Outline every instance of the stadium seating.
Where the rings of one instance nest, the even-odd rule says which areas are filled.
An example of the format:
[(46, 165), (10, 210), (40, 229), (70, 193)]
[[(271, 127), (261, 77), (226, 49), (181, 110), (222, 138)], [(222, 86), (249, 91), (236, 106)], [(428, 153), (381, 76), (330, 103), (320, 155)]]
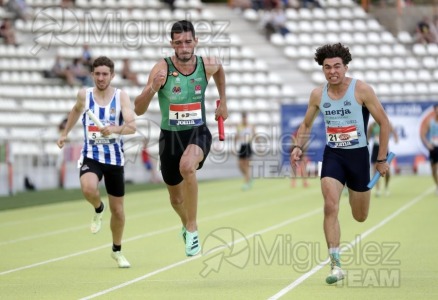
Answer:
[[(350, 0), (329, 0), (320, 2), (324, 7), (311, 9), (303, 8), (297, 10), (290, 8), (285, 9), (286, 25), (290, 32), (284, 36), (274, 33), (270, 40), (273, 45), (283, 48), (285, 56), (289, 57), (315, 84), (322, 84), (325, 80), (324, 76), (318, 75), (316, 69), (312, 67), (313, 49), (325, 43), (341, 42), (350, 47), (353, 58), (350, 70), (354, 70), (358, 76), (366, 75), (358, 78), (366, 80), (372, 85), (377, 87), (381, 82), (400, 81), (403, 77), (399, 71), (392, 74), (385, 71), (374, 73), (368, 69), (383, 69), (387, 70), (400, 69), (406, 72), (407, 87), (399, 90), (394, 88), (391, 93), (387, 93), (388, 89), (382, 89), (385, 93), (380, 95), (382, 100), (402, 99), (412, 99), (412, 93), (417, 83), (421, 83), (420, 88), (415, 90), (418, 97), (434, 97), (433, 91), (424, 87), (434, 78), (433, 72), (438, 64), (438, 44), (414, 44), (411, 34), (405, 31), (400, 31), (396, 37), (381, 25), (378, 21), (368, 14), (357, 4)], [(258, 18), (252, 16), (247, 22), (260, 22), (262, 16), (258, 13)]]

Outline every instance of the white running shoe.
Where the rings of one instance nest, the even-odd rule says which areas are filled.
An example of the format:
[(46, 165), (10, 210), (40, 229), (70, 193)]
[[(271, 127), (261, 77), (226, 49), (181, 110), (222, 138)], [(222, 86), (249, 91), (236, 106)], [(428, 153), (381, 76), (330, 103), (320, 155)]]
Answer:
[(105, 209), (105, 205), (104, 208), (101, 213), (94, 213), (94, 215), (93, 215), (90, 227), (91, 232), (94, 234), (98, 233), (100, 231), (101, 227), (103, 214)]
[(117, 263), (119, 268), (130, 268), (131, 266), (129, 262), (127, 260), (122, 254), (120, 251), (116, 251), (115, 253), (114, 250), (111, 254), (111, 256)]
[(332, 284), (344, 279), (345, 275), (345, 272), (339, 267), (337, 266), (333, 266), (330, 273), (326, 278), (326, 283), (328, 284)]
[(186, 249), (185, 249), (187, 257), (188, 256), (194, 256), (201, 252), (201, 246), (199, 242), (198, 233), (198, 231), (192, 232), (190, 232), (186, 230), (186, 236), (185, 234), (186, 244)]

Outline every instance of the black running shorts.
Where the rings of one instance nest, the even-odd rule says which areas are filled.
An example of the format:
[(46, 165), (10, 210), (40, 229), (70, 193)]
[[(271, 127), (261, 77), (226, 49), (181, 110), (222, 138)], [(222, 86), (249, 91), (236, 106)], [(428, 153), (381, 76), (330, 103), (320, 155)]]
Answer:
[(251, 157), (252, 155), (252, 151), (251, 144), (249, 143), (243, 143), (240, 148), (238, 153), (238, 157), (241, 159), (247, 159)]
[(180, 131), (170, 131), (161, 129), (159, 144), (159, 151), (162, 176), (165, 183), (169, 185), (178, 185), (183, 179), (179, 169), (180, 160), (185, 150), (189, 144), (194, 144), (198, 146), (202, 149), (204, 155), (203, 159), (199, 164), (198, 169), (201, 169), (207, 157), (211, 147), (212, 141), (212, 136), (207, 126), (205, 124), (188, 130)]
[(124, 174), (124, 166), (119, 166), (101, 163), (95, 160), (85, 157), (82, 164), (80, 168), (80, 177), (86, 173), (91, 172), (97, 175), (99, 182), (104, 176), (105, 187), (108, 194), (117, 197), (123, 197), (125, 193)]
[(435, 145), (433, 149), (429, 151), (429, 159), (431, 163), (431, 164), (435, 164), (438, 163), (438, 147), (436, 146)]

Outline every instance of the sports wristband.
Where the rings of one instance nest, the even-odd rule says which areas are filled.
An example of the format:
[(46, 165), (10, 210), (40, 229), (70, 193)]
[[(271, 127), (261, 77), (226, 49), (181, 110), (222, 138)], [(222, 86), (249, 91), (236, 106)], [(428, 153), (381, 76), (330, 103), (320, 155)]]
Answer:
[(377, 163), (386, 163), (387, 161), (386, 157), (385, 159), (380, 160), (376, 160)]

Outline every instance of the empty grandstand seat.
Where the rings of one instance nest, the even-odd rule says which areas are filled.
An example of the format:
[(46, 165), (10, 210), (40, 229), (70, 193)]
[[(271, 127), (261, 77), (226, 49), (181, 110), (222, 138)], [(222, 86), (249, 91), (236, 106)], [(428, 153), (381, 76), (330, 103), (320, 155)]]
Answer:
[(393, 69), (393, 65), (391, 59), (387, 57), (380, 57), (378, 60), (379, 66), (383, 69)]
[(308, 33), (300, 33), (298, 36), (299, 43), (301, 44), (308, 45), (312, 45), (313, 43), (312, 34)]
[(313, 19), (313, 15), (311, 10), (308, 8), (302, 7), (298, 12), (300, 18), (304, 19), (311, 20)]
[(437, 56), (438, 54), (438, 44), (434, 43), (430, 43), (426, 45), (426, 49), (428, 54), (433, 56)]
[(380, 36), (377, 32), (375, 32), (371, 31), (367, 33), (367, 41), (371, 43), (380, 44), (382, 42)]
[(367, 44), (367, 37), (365, 33), (361, 32), (355, 32), (353, 35), (354, 43), (359, 44)]
[(367, 25), (365, 21), (361, 19), (357, 19), (353, 21), (353, 22), (354, 31), (361, 32), (367, 32)]
[(417, 81), (418, 79), (417, 73), (416, 71), (412, 69), (409, 69), (405, 71), (405, 80), (410, 81)]
[(285, 39), (282, 34), (278, 33), (272, 33), (270, 37), (270, 42), (275, 45), (280, 46), (286, 45), (284, 44), (286, 43)]
[(428, 87), (427, 83), (421, 82), (417, 82), (416, 85), (416, 89), (418, 94), (422, 94), (425, 95), (429, 94), (429, 85)]
[(421, 81), (431, 81), (433, 78), (429, 70), (425, 69), (419, 69), (418, 72), (418, 79)]
[(391, 80), (402, 82), (405, 81), (405, 75), (403, 71), (401, 70), (396, 70), (398, 69), (391, 71), (391, 77), (390, 81)]
[(306, 20), (302, 20), (298, 22), (298, 28), (299, 32), (314, 32), (313, 23), (310, 21)]
[(366, 24), (367, 22), (367, 29), (369, 30), (378, 31), (382, 30), (382, 27), (379, 22), (375, 19), (367, 19)]
[(339, 13), (337, 9), (332, 7), (328, 7), (330, 8), (326, 8), (326, 13), (327, 19), (331, 19), (335, 20), (339, 19)]
[(405, 31), (399, 31), (397, 35), (397, 38), (401, 43), (406, 44), (410, 44), (414, 41), (412, 36), (409, 32)]
[(373, 69), (375, 70), (380, 69), (378, 58), (370, 56), (372, 57), (366, 57), (365, 60), (366, 69)]
[(393, 45), (393, 50), (394, 54), (399, 55), (406, 55), (407, 52), (405, 47), (403, 45), (399, 44), (397, 44), (397, 43)]
[(381, 40), (386, 43), (391, 44), (395, 43), (396, 41), (394, 37), (391, 33), (387, 31), (383, 31), (382, 33), (381, 31)]
[(411, 82), (407, 82), (403, 84), (403, 93), (410, 95), (415, 95), (417, 94), (417, 90), (415, 84)]
[(418, 69), (420, 67), (419, 63), (415, 57), (408, 57), (404, 60), (406, 61), (406, 66), (413, 69)]
[(430, 93), (435, 95), (438, 94), (438, 81), (433, 81), (435, 82), (431, 82), (428, 84), (429, 90)]
[(322, 8), (315, 7), (312, 11), (313, 15), (313, 19), (320, 20), (325, 20), (327, 18), (325, 10)]
[(389, 44), (382, 43), (379, 48), (380, 50), (379, 52), (383, 55), (387, 56), (391, 56), (391, 58), (394, 54), (393, 49)]
[(313, 24), (313, 34), (318, 33), (325, 33), (326, 29), (325, 21), (320, 20), (316, 20), (312, 22)]
[(430, 69), (436, 69), (438, 66), (437, 62), (435, 58), (431, 56), (427, 56), (422, 58), (422, 63), (425, 68)]
[(423, 56), (427, 55), (427, 50), (425, 45), (417, 43), (418, 44), (414, 44), (412, 49), (414, 54), (418, 56)]
[(365, 77), (365, 81), (372, 83), (374, 82), (378, 82), (379, 80), (379, 76), (377, 71), (372, 70), (368, 70), (364, 72)]
[(352, 34), (351, 34), (348, 32), (341, 32), (339, 36), (339, 40), (343, 42), (342, 43), (348, 46), (348, 45), (352, 45), (354, 41)]
[(376, 94), (377, 92), (377, 96), (383, 95), (388, 96), (386, 95), (390, 95), (391, 91), (390, 85), (386, 83), (381, 83), (377, 84), (377, 85), (375, 89)]
[(389, 82), (393, 80), (397, 80), (395, 78), (390, 75), (392, 75), (389, 71), (385, 70), (380, 70), (378, 73), (378, 79), (383, 82)]

